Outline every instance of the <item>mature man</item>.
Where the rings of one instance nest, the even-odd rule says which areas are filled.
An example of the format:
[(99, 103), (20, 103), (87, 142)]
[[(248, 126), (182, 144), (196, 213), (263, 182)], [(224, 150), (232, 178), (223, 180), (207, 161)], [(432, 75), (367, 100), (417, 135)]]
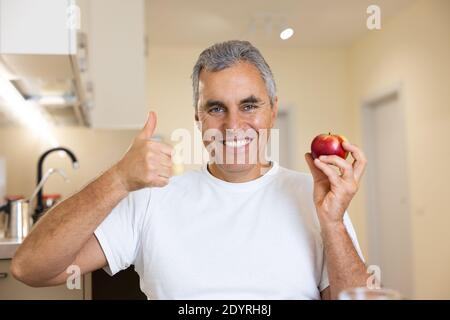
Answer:
[[(204, 138), (204, 143), (211, 155), (210, 161), (200, 169), (171, 179), (172, 147), (151, 140), (156, 124), (156, 114), (152, 113), (130, 148), (120, 161), (84, 188), (49, 211), (38, 223), (18, 250), (13, 260), (12, 271), (15, 277), (32, 286), (49, 286), (64, 283), (68, 275), (65, 269), (76, 264), (84, 274), (102, 267), (112, 275), (133, 264), (140, 277), (141, 290), (152, 299), (333, 299), (345, 288), (365, 285), (367, 276), (353, 229), (346, 210), (357, 189), (366, 164), (363, 152), (349, 142), (342, 145), (355, 159), (353, 165), (336, 156), (313, 160), (309, 153), (304, 155), (312, 175), (291, 171), (261, 157), (251, 157), (252, 149), (264, 150), (267, 136), (260, 133), (272, 127), (276, 118), (278, 105), (272, 72), (259, 51), (247, 41), (229, 41), (213, 45), (201, 53), (192, 75), (196, 119), (203, 134), (214, 131), (213, 139)], [(249, 131), (256, 134), (243, 137), (237, 133)]]

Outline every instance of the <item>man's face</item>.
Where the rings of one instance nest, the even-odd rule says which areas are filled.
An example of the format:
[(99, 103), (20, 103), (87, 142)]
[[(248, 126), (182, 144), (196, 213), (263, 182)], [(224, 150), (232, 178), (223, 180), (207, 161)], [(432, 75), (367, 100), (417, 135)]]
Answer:
[[(196, 110), (196, 118), (200, 123), (204, 143), (210, 154), (211, 159), (215, 159), (217, 168), (224, 174), (250, 170), (265, 159), (254, 160), (259, 152), (265, 149), (270, 129), (273, 125), (277, 114), (277, 101), (272, 107), (265, 84), (257, 68), (248, 62), (239, 62), (231, 67), (215, 72), (202, 70), (199, 77), (199, 98)], [(213, 131), (214, 138), (210, 138)]]

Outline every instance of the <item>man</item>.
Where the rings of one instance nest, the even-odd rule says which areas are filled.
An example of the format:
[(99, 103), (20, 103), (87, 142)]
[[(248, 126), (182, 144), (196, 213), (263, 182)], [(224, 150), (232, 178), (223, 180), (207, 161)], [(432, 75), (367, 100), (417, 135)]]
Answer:
[[(133, 264), (140, 277), (141, 290), (152, 299), (335, 299), (342, 289), (366, 285), (366, 268), (360, 257), (357, 241), (346, 210), (357, 190), (366, 162), (363, 152), (349, 142), (342, 145), (355, 159), (353, 165), (335, 156), (313, 160), (309, 153), (304, 156), (313, 176), (288, 170), (259, 156), (253, 157), (251, 150), (264, 151), (268, 136), (261, 133), (273, 127), (278, 108), (272, 72), (260, 52), (247, 41), (230, 41), (214, 45), (201, 53), (192, 75), (194, 95), (195, 117), (204, 136), (204, 143), (210, 153), (211, 161), (201, 169), (171, 179), (172, 147), (150, 140), (156, 127), (156, 114), (152, 113), (130, 148), (120, 161), (80, 191), (50, 210), (38, 223), (17, 251), (12, 264), (14, 277), (32, 286), (49, 286), (64, 283), (68, 276), (66, 269), (72, 265), (79, 266), (83, 274), (103, 267), (112, 275)], [(250, 131), (255, 135), (238, 135)], [(340, 168), (339, 175), (333, 166)]]

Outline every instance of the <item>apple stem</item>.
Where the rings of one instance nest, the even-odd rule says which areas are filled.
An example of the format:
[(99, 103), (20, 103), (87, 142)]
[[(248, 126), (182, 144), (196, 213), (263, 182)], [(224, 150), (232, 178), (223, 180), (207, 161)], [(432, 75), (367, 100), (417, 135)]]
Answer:
[(331, 135), (330, 131), (328, 135)]

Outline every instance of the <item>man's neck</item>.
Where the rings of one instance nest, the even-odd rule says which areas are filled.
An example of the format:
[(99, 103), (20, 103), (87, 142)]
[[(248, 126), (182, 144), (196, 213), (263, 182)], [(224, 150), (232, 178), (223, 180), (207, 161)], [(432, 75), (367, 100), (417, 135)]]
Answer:
[(216, 164), (209, 164), (208, 162), (207, 169), (212, 175), (217, 178), (228, 182), (237, 183), (247, 182), (259, 178), (272, 168), (273, 164), (272, 160), (264, 163), (259, 163), (254, 166), (248, 170), (242, 171), (235, 171), (237, 172), (229, 171), (225, 171), (217, 166)]

